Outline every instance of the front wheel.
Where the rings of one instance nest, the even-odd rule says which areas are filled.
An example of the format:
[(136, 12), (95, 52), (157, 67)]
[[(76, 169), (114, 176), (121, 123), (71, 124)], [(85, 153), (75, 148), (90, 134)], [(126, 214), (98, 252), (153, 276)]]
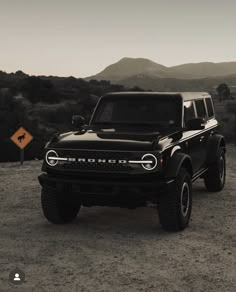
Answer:
[(174, 189), (168, 193), (162, 195), (160, 198), (158, 209), (161, 227), (166, 230), (179, 231), (185, 229), (189, 222), (191, 214), (192, 204), (192, 189), (191, 176), (185, 168), (181, 168), (177, 177), (175, 183)]
[(72, 222), (77, 216), (78, 213), (80, 209), (80, 204), (77, 202), (68, 194), (68, 196), (64, 193), (58, 193), (52, 190), (43, 188), (41, 194), (41, 203), (43, 212), (46, 219), (52, 223), (57, 224), (64, 224)]
[(225, 153), (224, 149), (220, 148), (218, 152), (217, 158), (216, 158), (215, 162), (208, 166), (208, 170), (204, 177), (204, 179), (205, 185), (208, 191), (212, 192), (216, 192), (220, 191), (224, 188), (226, 172)]

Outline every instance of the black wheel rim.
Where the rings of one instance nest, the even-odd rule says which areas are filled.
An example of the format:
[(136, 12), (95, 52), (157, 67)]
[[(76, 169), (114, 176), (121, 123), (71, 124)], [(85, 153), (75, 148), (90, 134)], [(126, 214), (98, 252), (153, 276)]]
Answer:
[(181, 196), (181, 211), (183, 216), (186, 217), (188, 213), (189, 209), (190, 197), (190, 190), (189, 186), (187, 182), (184, 182), (183, 187), (182, 185)]

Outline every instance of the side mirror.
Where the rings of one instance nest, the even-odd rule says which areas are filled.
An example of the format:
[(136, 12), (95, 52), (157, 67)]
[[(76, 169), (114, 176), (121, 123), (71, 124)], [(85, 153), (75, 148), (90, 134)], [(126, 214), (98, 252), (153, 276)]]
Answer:
[(72, 123), (75, 128), (80, 128), (84, 126), (85, 124), (85, 120), (82, 116), (78, 115), (73, 115), (72, 118)]
[(187, 125), (187, 130), (200, 130), (205, 128), (205, 122), (203, 118), (195, 118), (193, 119), (192, 119), (188, 121), (187, 122), (186, 127)]

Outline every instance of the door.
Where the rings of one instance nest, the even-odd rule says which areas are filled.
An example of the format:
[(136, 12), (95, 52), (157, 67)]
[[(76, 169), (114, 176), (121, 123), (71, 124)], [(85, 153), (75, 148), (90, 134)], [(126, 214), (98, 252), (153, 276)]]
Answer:
[[(207, 152), (207, 145), (208, 131), (205, 124), (205, 128), (201, 130), (199, 130), (197, 135), (196, 138), (196, 143), (198, 143), (198, 148), (197, 155), (196, 160), (197, 158), (196, 165), (196, 169), (198, 170), (204, 168), (206, 160)], [(203, 118), (205, 122), (206, 125), (207, 123), (207, 113), (205, 105), (204, 99), (197, 99), (199, 100), (195, 100), (196, 113), (198, 118)]]
[[(186, 153), (190, 156), (192, 160), (192, 164), (194, 173), (195, 173), (202, 168), (203, 168), (205, 162), (206, 154), (206, 145), (207, 141), (205, 133), (205, 129), (201, 130), (186, 130), (183, 134), (183, 139), (182, 148), (183, 148), (185, 153)], [(185, 127), (187, 122), (187, 121), (193, 119), (197, 117), (201, 117), (206, 118), (206, 112), (204, 102), (203, 100), (197, 100), (199, 101), (195, 104), (194, 100), (190, 100), (192, 101), (185, 101), (184, 104), (184, 121)]]

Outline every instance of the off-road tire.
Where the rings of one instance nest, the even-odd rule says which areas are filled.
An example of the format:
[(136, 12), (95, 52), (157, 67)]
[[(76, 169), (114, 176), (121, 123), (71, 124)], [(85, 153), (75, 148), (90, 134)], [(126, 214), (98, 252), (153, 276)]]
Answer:
[(216, 192), (220, 191), (224, 188), (226, 172), (225, 159), (225, 152), (223, 148), (220, 148), (218, 152), (217, 157), (214, 163), (213, 163), (208, 166), (208, 170), (204, 177), (204, 180), (206, 188), (209, 192)]
[(185, 229), (189, 223), (191, 214), (192, 204), (192, 186), (191, 177), (189, 173), (185, 168), (181, 168), (177, 177), (174, 184), (173, 190), (160, 196), (158, 208), (160, 223), (163, 229), (171, 231), (179, 231)]
[(41, 192), (41, 202), (42, 208), (44, 215), (49, 222), (56, 224), (65, 224), (70, 223), (76, 218), (78, 213), (80, 209), (80, 204), (74, 200), (73, 199), (70, 195), (69, 193), (67, 197), (66, 194), (56, 192), (47, 188), (43, 188)]

